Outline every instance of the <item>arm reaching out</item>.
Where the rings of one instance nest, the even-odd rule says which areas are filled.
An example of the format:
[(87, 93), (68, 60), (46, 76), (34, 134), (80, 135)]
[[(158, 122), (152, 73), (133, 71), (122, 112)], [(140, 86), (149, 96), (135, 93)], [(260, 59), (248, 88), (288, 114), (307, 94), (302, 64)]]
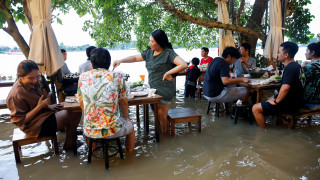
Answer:
[(142, 54), (137, 54), (139, 55), (130, 56), (123, 59), (117, 60), (116, 59), (113, 63), (113, 68), (119, 67), (118, 66), (122, 63), (128, 63), (135, 62), (139, 62), (144, 60), (141, 55)]

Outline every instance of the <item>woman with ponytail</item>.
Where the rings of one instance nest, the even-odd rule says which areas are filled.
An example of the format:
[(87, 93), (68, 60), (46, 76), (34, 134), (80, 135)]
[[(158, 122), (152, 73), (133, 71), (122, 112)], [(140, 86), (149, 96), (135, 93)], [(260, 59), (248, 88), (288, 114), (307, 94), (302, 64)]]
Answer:
[(168, 121), (167, 117), (169, 108), (171, 101), (175, 95), (175, 82), (172, 80), (174, 79), (172, 75), (181, 71), (188, 67), (185, 61), (174, 52), (166, 34), (163, 30), (154, 30), (151, 34), (149, 42), (150, 48), (137, 55), (128, 57), (120, 60), (114, 61), (113, 66), (114, 68), (118, 66), (122, 63), (127, 63), (145, 61), (146, 65), (149, 75), (148, 81), (151, 88), (157, 89), (156, 93), (162, 96), (163, 100), (160, 101), (159, 109), (158, 113), (163, 134), (168, 134)]
[(17, 74), (18, 79), (13, 86), (7, 98), (7, 105), (11, 112), (11, 122), (19, 127), (22, 131), (28, 135), (37, 137), (40, 139), (47, 136), (52, 136), (56, 134), (56, 132), (66, 127), (66, 137), (64, 147), (66, 149), (70, 149), (76, 145), (75, 133), (81, 117), (81, 113), (73, 113), (63, 110), (63, 104), (50, 104), (49, 97), (45, 97), (40, 88), (39, 79), (40, 78), (39, 69), (36, 63), (31, 60), (24, 60), (18, 65)]

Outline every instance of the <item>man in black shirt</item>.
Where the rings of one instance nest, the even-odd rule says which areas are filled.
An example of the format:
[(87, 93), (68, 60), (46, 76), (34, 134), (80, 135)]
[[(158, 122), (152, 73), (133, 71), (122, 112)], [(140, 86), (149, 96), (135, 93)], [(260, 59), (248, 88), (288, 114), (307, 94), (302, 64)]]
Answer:
[(240, 58), (239, 50), (233, 47), (227, 47), (223, 52), (222, 57), (216, 57), (210, 64), (206, 72), (203, 89), (204, 96), (208, 101), (213, 102), (231, 102), (243, 98), (247, 93), (247, 89), (244, 87), (227, 86), (230, 85), (235, 85), (241, 83), (248, 83), (250, 79), (246, 78), (230, 78), (230, 70), (229, 65), (234, 63), (235, 59)]
[(302, 104), (303, 96), (303, 88), (305, 80), (302, 68), (298, 63), (294, 61), (294, 57), (298, 50), (297, 44), (290, 42), (285, 42), (280, 45), (279, 50), (278, 57), (279, 61), (283, 63), (285, 66), (283, 74), (280, 88), (279, 92), (277, 96), (273, 96), (272, 98), (265, 102), (259, 103), (254, 105), (252, 110), (254, 115), (257, 122), (260, 127), (264, 128), (266, 127), (265, 120), (265, 115), (275, 115), (280, 113), (297, 111)]

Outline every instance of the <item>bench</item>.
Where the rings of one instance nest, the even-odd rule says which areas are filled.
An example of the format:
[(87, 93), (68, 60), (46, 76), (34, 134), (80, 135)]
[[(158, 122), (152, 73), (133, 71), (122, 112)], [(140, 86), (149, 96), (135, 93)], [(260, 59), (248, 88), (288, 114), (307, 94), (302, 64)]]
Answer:
[(0, 109), (6, 109), (7, 107), (6, 100), (0, 100)]
[(290, 128), (294, 129), (297, 121), (297, 119), (305, 117), (310, 117), (317, 114), (320, 114), (320, 106), (316, 106), (314, 107), (304, 107), (300, 108), (297, 112), (289, 114), (281, 114), (277, 115), (280, 116), (282, 118), (289, 118)]
[(201, 132), (201, 114), (189, 108), (181, 108), (179, 109), (169, 109), (168, 115), (168, 119), (171, 124), (171, 136), (175, 136), (175, 124), (177, 123), (181, 123), (188, 122), (189, 128), (191, 124), (191, 122), (197, 121), (198, 123), (198, 132)]
[(45, 141), (51, 140), (51, 141), (54, 146), (56, 156), (59, 152), (57, 138), (56, 136), (46, 137), (39, 139), (37, 137), (33, 136), (26, 135), (25, 133), (18, 128), (15, 128), (13, 134), (12, 142), (14, 150), (14, 152), (16, 163), (20, 163), (21, 162), (20, 158), (20, 154), (19, 149), (21, 152), (21, 146), (31, 144), (40, 142)]

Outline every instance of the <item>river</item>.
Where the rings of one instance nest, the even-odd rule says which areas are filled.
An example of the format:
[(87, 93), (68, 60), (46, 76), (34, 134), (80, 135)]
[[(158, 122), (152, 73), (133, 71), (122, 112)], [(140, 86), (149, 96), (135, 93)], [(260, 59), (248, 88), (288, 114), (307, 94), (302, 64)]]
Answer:
[[(150, 134), (144, 133), (143, 121), (139, 126), (135, 123), (136, 140), (135, 152), (125, 155), (125, 159), (114, 157), (110, 158), (110, 171), (106, 172), (104, 168), (104, 160), (93, 158), (91, 164), (87, 165), (87, 155), (86, 146), (82, 145), (78, 150), (78, 156), (74, 156), (73, 153), (62, 149), (65, 135), (62, 131), (58, 133), (60, 152), (59, 156), (54, 155), (52, 148), (48, 143), (39, 143), (22, 147), (22, 164), (15, 163), (11, 139), (14, 126), (8, 117), (2, 114), (8, 114), (9, 110), (1, 110), (0, 127), (0, 178), (9, 180), (22, 179), (114, 179), (118, 180), (125, 179), (231, 179), (260, 180), (277, 179), (281, 180), (292, 179), (320, 179), (320, 116), (314, 117), (311, 126), (307, 126), (305, 122), (299, 122), (296, 129), (292, 130), (282, 125), (274, 125), (271, 119), (268, 120), (266, 129), (262, 129), (255, 124), (251, 125), (247, 119), (239, 119), (235, 126), (229, 115), (222, 113), (222, 117), (218, 118), (211, 112), (206, 114), (207, 103), (206, 99), (191, 99), (183, 97), (184, 77), (177, 77), (177, 94), (169, 108), (189, 107), (202, 114), (202, 133), (197, 133), (195, 123), (190, 132), (186, 124), (176, 124), (176, 137), (160, 135), (160, 143), (156, 143), (153, 137), (154, 133), (153, 113), (150, 113)], [(0, 54), (0, 73), (7, 75), (15, 75), (17, 64), (24, 59), (22, 55), (12, 55)], [(117, 70), (130, 74), (129, 82), (139, 80), (139, 74), (148, 75), (143, 62), (132, 64), (122, 64)], [(72, 72), (77, 71), (79, 65), (86, 60), (85, 52), (68, 52), (67, 64)], [(182, 49), (175, 50), (184, 60), (188, 61), (195, 57), (200, 57), (200, 50), (186, 51)], [(110, 51), (113, 60), (136, 54), (135, 50)], [(1, 88), (0, 99), (5, 99), (10, 88)], [(130, 107), (130, 118), (135, 122), (135, 107)], [(217, 53), (216, 49), (210, 49), (209, 55), (213, 56)], [(83, 141), (83, 136), (78, 136), (79, 141)], [(301, 60), (304, 57), (302, 51)], [(144, 113), (140, 112), (141, 118)]]

